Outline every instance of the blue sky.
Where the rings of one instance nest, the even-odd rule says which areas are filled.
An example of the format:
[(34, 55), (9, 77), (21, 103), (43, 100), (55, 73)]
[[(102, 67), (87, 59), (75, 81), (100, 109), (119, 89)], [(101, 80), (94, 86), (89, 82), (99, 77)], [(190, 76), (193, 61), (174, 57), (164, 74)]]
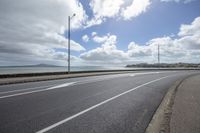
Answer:
[(169, 63), (176, 62), (183, 62), (200, 63), (200, 40), (198, 39), (200, 36), (200, 0), (117, 0), (113, 2), (113, 0), (62, 0), (58, 1), (54, 0), (38, 0), (34, 1), (26, 0), (18, 0), (16, 3), (11, 0), (2, 0), (0, 3), (0, 49), (0, 65), (24, 65), (44, 63), (60, 65), (67, 65), (67, 17), (75, 12), (76, 14), (72, 21), (71, 43), (72, 47), (71, 57), (72, 59), (72, 65), (122, 65), (145, 62), (150, 63), (157, 63), (157, 53), (156, 48), (158, 44), (161, 45), (161, 62)]
[[(100, 36), (101, 35), (106, 35), (104, 34), (110, 33), (118, 36), (119, 48), (125, 50), (127, 50), (127, 44), (132, 41), (134, 41), (140, 44), (144, 44), (149, 40), (153, 38), (165, 36), (169, 36), (172, 34), (176, 34), (180, 31), (179, 30), (181, 24), (188, 24), (192, 22), (196, 17), (200, 16), (200, 1), (191, 2), (186, 4), (185, 4), (181, 2), (178, 3), (174, 2), (161, 2), (158, 0), (154, 0), (148, 10), (148, 11), (141, 15), (128, 21), (120, 20), (116, 20), (115, 18), (111, 18), (109, 19), (104, 23), (100, 25), (92, 27), (82, 30), (77, 30), (72, 33), (72, 38), (83, 44), (83, 45), (89, 49), (91, 49), (95, 47), (95, 43), (93, 46), (93, 42), (90, 42), (90, 44), (87, 44), (82, 41), (82, 36), (86, 34), (90, 35), (93, 31), (98, 32)], [(89, 2), (87, 1), (81, 0), (83, 1), (80, 1), (83, 5), (87, 12), (91, 13), (91, 9), (89, 7)]]

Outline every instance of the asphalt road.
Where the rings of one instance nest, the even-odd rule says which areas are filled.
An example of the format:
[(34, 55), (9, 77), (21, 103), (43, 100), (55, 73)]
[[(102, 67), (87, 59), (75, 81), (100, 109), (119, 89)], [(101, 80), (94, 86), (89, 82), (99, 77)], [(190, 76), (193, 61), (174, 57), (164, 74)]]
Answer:
[(139, 73), (121, 74), (87, 77), (68, 79), (57, 80), (38, 82), (0, 86), (0, 133), (30, 133), (34, 132), (41, 133), (47, 132), (52, 133), (143, 133), (148, 125), (153, 115), (163, 98), (169, 87), (177, 80), (199, 72), (195, 71), (178, 71), (174, 72), (166, 71), (163, 72), (159, 71), (157, 72), (149, 72)]

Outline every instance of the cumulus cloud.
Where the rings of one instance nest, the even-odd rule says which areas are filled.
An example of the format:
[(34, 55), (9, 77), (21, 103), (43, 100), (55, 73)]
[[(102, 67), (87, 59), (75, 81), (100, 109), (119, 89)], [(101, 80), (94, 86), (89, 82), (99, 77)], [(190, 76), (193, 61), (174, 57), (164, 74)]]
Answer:
[(115, 0), (115, 2), (112, 1), (114, 0), (91, 0), (90, 4), (90, 8), (91, 7), (96, 18), (107, 17), (113, 17), (117, 15), (119, 13), (120, 9), (120, 8), (124, 2), (123, 0)]
[(141, 45), (133, 43), (130, 43), (129, 46), (128, 50), (129, 56), (135, 57), (139, 56), (148, 60), (149, 61), (154, 59), (156, 62), (157, 50), (157, 46), (160, 45), (161, 55), (161, 57), (162, 61), (167, 62), (192, 62), (194, 63), (198, 62), (200, 53), (200, 27), (199, 25), (200, 21), (200, 17), (198, 17), (190, 24), (184, 24), (180, 26), (180, 30), (177, 36), (177, 38), (171, 38), (170, 36), (155, 38), (148, 41), (145, 45)]
[(83, 34), (82, 39), (84, 42), (88, 42), (89, 40), (89, 39), (88, 35), (84, 35)]
[(97, 43), (103, 43), (107, 41), (111, 42), (109, 40), (112, 38), (114, 38), (114, 41), (116, 41), (116, 36), (114, 36), (110, 37), (110, 34), (108, 34), (104, 36), (100, 36), (94, 35), (93, 37), (93, 41)]
[[(87, 28), (95, 25), (99, 25), (104, 22), (109, 18), (121, 19), (121, 18), (125, 20), (130, 20), (146, 12), (150, 6), (152, 2), (152, 0), (115, 0), (113, 3), (113, 0), (91, 0), (89, 4), (91, 9), (93, 13), (93, 17), (90, 20), (86, 21), (86, 25), (83, 27)], [(159, 0), (162, 2), (177, 2), (177, 3), (181, 2), (186, 4), (196, 0)]]
[(92, 19), (87, 21), (86, 24), (85, 28), (90, 27), (96, 25), (98, 25), (104, 22), (108, 18), (112, 18), (117, 16), (118, 15), (122, 5), (123, 5), (124, 1), (122, 0), (115, 0), (115, 2), (112, 1), (114, 0), (91, 0), (89, 4), (91, 9), (92, 9), (93, 14), (93, 18)]
[(124, 62), (122, 61), (128, 58), (127, 54), (120, 50), (118, 50), (116, 45), (117, 41), (117, 37), (114, 35), (107, 34), (107, 35), (102, 37), (94, 36), (97, 37), (101, 40), (96, 41), (99, 43), (101, 43), (101, 46), (97, 48), (86, 52), (81, 54), (81, 56), (80, 56), (83, 60), (96, 62), (105, 63), (106, 60), (107, 64), (109, 62), (115, 63)]
[(180, 28), (180, 32), (177, 34), (180, 36), (184, 36), (199, 35), (200, 33), (200, 17), (199, 17), (195, 18), (195, 20), (191, 23), (193, 24), (182, 24)]
[(131, 5), (123, 9), (121, 14), (125, 20), (128, 20), (134, 17), (136, 17), (142, 13), (144, 13), (150, 5), (150, 0), (133, 0)]
[[(91, 9), (93, 13), (93, 17), (89, 20), (86, 21), (86, 25), (83, 27), (87, 28), (95, 25), (99, 25), (106, 21), (107, 19), (112, 18), (119, 19), (130, 20), (146, 12), (150, 6), (152, 2), (152, 0), (115, 0), (113, 3), (113, 0), (91, 0), (89, 4)], [(177, 2), (177, 3), (181, 2), (186, 4), (196, 0), (159, 0), (162, 2)]]
[(131, 42), (128, 46), (128, 53), (129, 57), (134, 57), (132, 58), (140, 57), (151, 56), (152, 54), (152, 50), (149, 46), (145, 46), (134, 43), (136, 42)]
[(141, 14), (145, 12), (150, 5), (150, 0), (132, 0), (132, 3), (129, 5), (126, 4), (130, 2), (129, 1), (121, 0), (115, 0), (113, 3), (113, 0), (91, 0), (90, 4), (89, 4), (92, 10), (93, 14), (94, 15), (92, 19), (87, 21), (86, 24), (85, 28), (100, 24), (104, 22), (109, 18), (118, 18), (116, 19), (122, 18), (125, 20), (129, 20), (140, 15)]
[(186, 4), (187, 3), (189, 3), (196, 0), (160, 0), (163, 2), (178, 2), (176, 3), (181, 2), (182, 2)]
[(199, 25), (200, 21), (200, 17), (198, 17), (190, 24), (184, 24), (180, 26), (180, 29), (176, 36), (170, 37), (172, 36), (167, 36), (154, 38), (148, 41), (144, 44), (138, 44), (134, 42), (130, 42), (128, 46), (128, 50), (126, 51), (119, 50), (117, 47), (117, 36), (108, 34), (103, 36), (98, 36), (96, 33), (94, 37), (93, 35), (93, 40), (97, 43), (101, 43), (101, 46), (95, 49), (88, 51), (84, 53), (80, 56), (82, 59), (86, 61), (101, 62), (102, 64), (106, 62), (109, 63), (119, 63), (124, 64), (144, 62), (151, 63), (156, 63), (157, 61), (157, 52), (158, 45), (160, 46), (161, 62), (186, 62), (199, 63), (200, 51), (200, 27)]
[[(150, 0), (131, 0), (130, 5), (127, 5), (127, 1), (117, 0), (114, 2), (111, 0), (91, 0), (89, 4), (93, 12), (93, 16), (89, 21), (89, 18), (85, 12), (81, 3), (77, 0), (43, 0), (37, 1), (18, 0), (16, 3), (11, 0), (0, 0), (0, 62), (2, 63), (13, 64), (10, 62), (16, 62), (32, 63), (40, 61), (41, 62), (53, 62), (53, 64), (67, 61), (67, 48), (68, 44), (67, 40), (64, 36), (64, 33), (67, 29), (67, 17), (75, 12), (77, 16), (72, 19), (72, 30), (74, 30), (100, 24), (110, 18), (122, 18), (125, 20), (129, 20), (147, 11), (148, 8), (151, 4)], [(169, 61), (180, 59), (180, 61), (195, 61), (198, 59), (200, 52), (200, 17), (198, 17), (190, 24), (181, 24), (179, 33), (173, 37), (169, 36), (155, 38), (150, 40), (144, 44), (138, 44), (132, 41), (128, 46), (127, 51), (119, 50), (117, 47), (117, 36), (115, 35), (107, 34), (103, 36), (99, 36), (96, 32), (91, 33), (92, 38), (90, 40), (100, 44), (98, 48), (85, 52), (78, 57), (72, 56), (72, 60), (79, 62), (85, 60), (85, 61), (114, 62), (140, 61), (149, 62), (156, 61), (157, 45), (161, 45), (162, 60)], [(87, 50), (82, 45), (71, 39), (71, 49), (78, 52)], [(82, 38), (85, 42), (89, 41), (89, 37), (85, 34)], [(182, 2), (186, 3), (192, 0), (173, 0), (176, 2)], [(173, 1), (171, 0), (161, 0), (164, 1)]]
[(93, 32), (91, 33), (92, 37), (96, 36), (98, 34), (95, 32)]
[[(29, 60), (33, 60), (33, 62), (35, 58), (42, 58), (45, 60), (52, 60), (52, 62), (60, 57), (64, 57), (65, 53), (61, 53), (67, 48), (67, 39), (63, 36), (64, 32), (67, 28), (67, 19), (68, 15), (72, 15), (73, 13), (77, 13), (76, 17), (73, 18), (72, 23), (72, 29), (76, 29), (81, 28), (87, 19), (87, 16), (80, 2), (76, 0), (39, 0), (32, 1), (22, 0), (15, 1), (9, 0), (0, 0), (0, 42), (1, 56), (5, 57), (9, 55), (10, 60), (15, 59), (16, 55), (21, 56), (21, 62), (25, 61), (23, 56), (30, 57)], [(72, 40), (71, 42), (72, 50), (77, 51), (81, 51), (86, 49), (78, 43)], [(58, 49), (64, 49), (60, 51)], [(67, 58), (61, 58), (64, 60)]]
[(200, 50), (200, 17), (196, 17), (198, 18), (195, 18), (193, 22), (190, 24), (185, 24), (181, 25), (180, 30), (178, 34), (180, 37), (180, 38), (175, 40), (175, 43), (180, 47), (181, 47), (185, 48), (189, 50), (193, 49)]
[[(171, 47), (173, 47), (173, 40), (169, 37), (167, 37), (155, 38), (151, 40), (144, 44), (138, 44), (134, 42), (130, 42), (128, 46), (128, 50), (127, 51), (119, 50), (117, 47), (117, 37), (116, 35), (112, 35), (108, 33), (109, 34), (107, 34), (103, 36), (98, 36), (97, 33), (94, 37), (93, 35), (93, 41), (100, 44), (101, 46), (99, 47), (86, 52), (82, 53), (80, 57), (84, 60), (87, 61), (102, 63), (117, 63), (117, 64), (121, 63), (121, 64), (133, 62), (150, 62), (148, 63), (156, 62), (157, 57), (157, 48), (158, 44), (161, 45), (163, 50), (166, 49), (165, 51), (165, 53), (169, 53), (171, 49), (173, 49), (172, 51), (175, 49), (173, 48), (169, 49)], [(169, 51), (166, 51), (168, 48), (169, 50)]]
[(104, 18), (94, 18), (96, 17), (92, 18), (92, 19), (87, 21), (84, 27), (85, 28), (92, 27), (93, 26), (102, 24), (106, 19)]

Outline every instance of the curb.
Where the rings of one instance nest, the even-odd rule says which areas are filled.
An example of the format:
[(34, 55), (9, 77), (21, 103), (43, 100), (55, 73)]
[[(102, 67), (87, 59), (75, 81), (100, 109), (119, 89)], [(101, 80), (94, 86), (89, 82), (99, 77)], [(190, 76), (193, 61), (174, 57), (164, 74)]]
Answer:
[(172, 109), (174, 102), (174, 101), (176, 94), (178, 88), (184, 80), (188, 78), (187, 76), (186, 78), (180, 79), (182, 80), (177, 80), (169, 89), (167, 93), (164, 97), (161, 103), (153, 116), (153, 117), (148, 126), (146, 129), (145, 133), (170, 133), (170, 121), (172, 113)]

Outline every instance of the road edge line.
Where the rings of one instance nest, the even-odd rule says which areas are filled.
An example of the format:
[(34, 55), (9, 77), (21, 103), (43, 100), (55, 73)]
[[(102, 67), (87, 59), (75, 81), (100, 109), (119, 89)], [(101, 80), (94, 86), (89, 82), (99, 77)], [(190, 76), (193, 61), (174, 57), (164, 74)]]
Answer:
[(30, 91), (18, 93), (7, 95), (0, 96), (0, 99), (8, 98), (17, 96), (26, 95), (34, 93), (42, 92), (47, 91), (54, 90), (59, 88), (63, 88), (69, 86), (70, 86), (76, 83), (77, 82), (68, 82), (70, 83), (66, 83), (54, 86), (46, 88), (43, 89)]

